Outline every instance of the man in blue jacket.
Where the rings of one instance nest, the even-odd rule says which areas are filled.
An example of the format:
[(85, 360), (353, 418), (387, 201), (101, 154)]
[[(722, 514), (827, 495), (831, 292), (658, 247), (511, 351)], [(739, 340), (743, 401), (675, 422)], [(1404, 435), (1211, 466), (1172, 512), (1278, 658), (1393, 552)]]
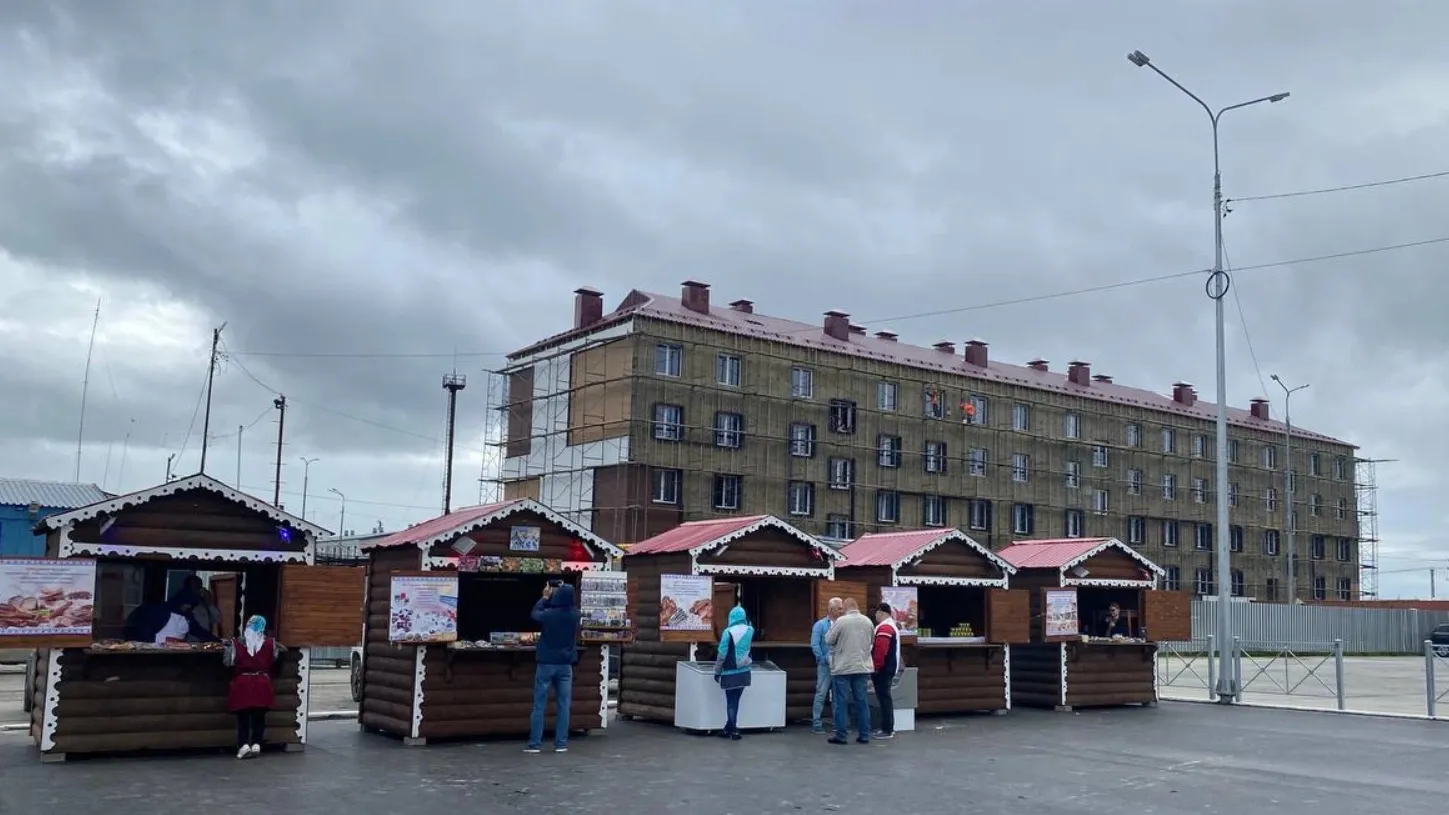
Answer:
[(577, 659), (577, 638), (580, 625), (580, 613), (574, 606), (575, 590), (570, 584), (550, 579), (532, 612), (532, 619), (540, 624), (541, 630), (536, 649), (537, 660), (530, 734), (525, 753), (540, 753), (549, 689), (553, 687), (556, 706), (555, 752), (562, 753), (567, 751), (569, 716), (572, 692), (573, 666)]
[(830, 670), (830, 660), (831, 648), (826, 639), (831, 625), (843, 612), (843, 598), (829, 598), (826, 616), (816, 621), (812, 629), (811, 640), (811, 648), (817, 664), (817, 677), (816, 690), (812, 706), (812, 731), (818, 734), (824, 733), (822, 718), (824, 704), (832, 686), (832, 678)]

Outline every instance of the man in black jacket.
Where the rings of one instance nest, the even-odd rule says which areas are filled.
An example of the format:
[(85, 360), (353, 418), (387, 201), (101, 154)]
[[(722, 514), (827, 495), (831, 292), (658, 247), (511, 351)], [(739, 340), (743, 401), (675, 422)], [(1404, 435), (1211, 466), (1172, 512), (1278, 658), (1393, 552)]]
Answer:
[(577, 660), (577, 639), (580, 623), (580, 613), (574, 606), (575, 590), (570, 584), (550, 579), (532, 612), (532, 619), (540, 624), (541, 630), (536, 649), (537, 660), (530, 734), (525, 752), (539, 753), (541, 749), (546, 709), (550, 686), (554, 690), (556, 714), (555, 752), (562, 753), (567, 751), (568, 729), (572, 690), (573, 666)]

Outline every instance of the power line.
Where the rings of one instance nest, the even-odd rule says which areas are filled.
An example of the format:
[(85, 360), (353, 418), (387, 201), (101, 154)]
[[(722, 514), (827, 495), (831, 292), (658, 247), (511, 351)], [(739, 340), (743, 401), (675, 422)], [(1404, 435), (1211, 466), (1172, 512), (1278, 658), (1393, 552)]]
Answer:
[[(1256, 374), (1260, 384), (1261, 394), (1266, 397), (1267, 393), (1266, 384), (1252, 340), (1245, 313), (1239, 294), (1237, 285), (1231, 288), (1244, 333), (1245, 340)], [(1229, 272), (1234, 270), (1225, 242), (1223, 246), (1223, 253), (1226, 267)]]
[(1282, 193), (1225, 199), (1224, 204), (1243, 202), (1282, 199), (1356, 190), (1386, 186), (1445, 177), (1449, 177), (1449, 171), (1437, 172), (1389, 179), (1358, 184)]
[(202, 383), (194, 410), (180, 449), (177, 455), (178, 464), (185, 453), (188, 445), (190, 436), (193, 432), (195, 423), (200, 411), (207, 389), (207, 377), (203, 377)]

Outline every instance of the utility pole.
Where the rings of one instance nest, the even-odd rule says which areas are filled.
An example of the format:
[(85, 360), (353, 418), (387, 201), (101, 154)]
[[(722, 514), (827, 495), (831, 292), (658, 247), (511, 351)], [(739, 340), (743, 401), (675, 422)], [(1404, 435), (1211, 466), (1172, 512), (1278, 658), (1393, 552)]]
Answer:
[(304, 485), (301, 510), (301, 517), (306, 520), (307, 497), (309, 481), (310, 465), (321, 459), (315, 458), (300, 457), (304, 465)]
[(346, 495), (336, 488), (329, 488), (329, 492), (336, 494), (339, 498), (341, 502), (341, 506), (339, 520), (339, 525), (336, 537), (342, 537), (346, 535), (345, 526)]
[(450, 512), (455, 438), (456, 407), (457, 393), (466, 388), (466, 377), (455, 372), (444, 376), (442, 386), (448, 393), (447, 429), (445, 463), (445, 479), (443, 505), (443, 511), (445, 515)]
[(219, 342), (221, 334), (227, 323), (225, 323), (214, 329), (211, 350), (207, 383), (206, 398), (200, 461), (200, 473), (205, 474), (208, 448), (210, 439), (209, 432), (209, 426), (211, 413), (214, 376), (217, 360)]
[(274, 407), (279, 411), (278, 428), (278, 433), (276, 445), (275, 471), (274, 480), (274, 506), (281, 507), (280, 500), (280, 493), (283, 445), (284, 441), (284, 430), (286, 406), (286, 396), (279, 394), (274, 400)]
[(236, 478), (235, 485), (237, 490), (241, 491), (242, 487), (241, 480), (242, 456), (242, 442), (245, 426), (239, 425), (238, 434), (236, 464)]

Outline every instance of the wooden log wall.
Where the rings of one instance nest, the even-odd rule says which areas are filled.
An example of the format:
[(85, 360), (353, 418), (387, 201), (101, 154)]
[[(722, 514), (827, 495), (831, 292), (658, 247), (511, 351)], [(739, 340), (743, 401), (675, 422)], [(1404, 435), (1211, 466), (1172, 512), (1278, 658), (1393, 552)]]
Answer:
[[(428, 740), (496, 736), (527, 736), (533, 702), (536, 660), (534, 651), (490, 652), (448, 652), (444, 647), (430, 647), (425, 658), (426, 673), (423, 684), (422, 719), (418, 736)], [(570, 732), (601, 729), (603, 659), (599, 646), (581, 646), (579, 662), (575, 665), (570, 713)], [(549, 703), (545, 726), (546, 734), (552, 734), (556, 719), (554, 702)], [(390, 715), (400, 718), (410, 717), (410, 709), (396, 708)]]
[[(50, 653), (60, 660), (61, 671), (52, 754), (235, 747), (236, 719), (226, 706), (232, 671), (222, 664), (221, 653), (90, 654), (78, 648)], [(298, 726), (300, 652), (294, 649), (281, 656), (274, 681), (276, 703), (267, 717), (267, 744), (292, 744), (301, 742)], [(42, 677), (38, 709), (44, 709), (44, 681)]]
[(396, 571), (416, 571), (421, 565), (421, 553), (414, 547), (402, 547), (375, 552), (370, 559), (367, 574), (366, 624), (363, 687), (358, 721), (365, 727), (404, 737), (411, 736), (417, 646), (393, 645), (388, 639), (391, 592), (391, 574)]
[(1054, 643), (1047, 644), (1011, 645), (1011, 691), (1013, 707), (1036, 707), (1055, 708), (1061, 706), (1061, 689), (1064, 679), (1061, 668), (1061, 645)]
[(50, 655), (54, 652), (50, 649), (40, 649), (38, 655), (34, 686), (26, 690), (31, 696), (33, 704), (30, 715), (30, 733), (33, 740), (38, 746), (41, 742), (41, 732), (43, 725), (44, 706), (48, 676)]
[(1072, 708), (1117, 706), (1131, 704), (1149, 704), (1156, 701), (1154, 678), (1155, 674), (1156, 646), (1148, 644), (1095, 645), (1067, 643), (1067, 706)]
[[(671, 724), (674, 720), (676, 664), (689, 658), (690, 644), (659, 641), (660, 574), (688, 574), (690, 567), (687, 554), (626, 557), (623, 564), (628, 576), (629, 615), (636, 627), (635, 642), (622, 648), (619, 683), (618, 715)], [(708, 654), (712, 655), (712, 647), (703, 645)]]
[(1007, 687), (1005, 646), (973, 646), (957, 648), (903, 648), (903, 657), (907, 663), (918, 667), (918, 704), (916, 710), (918, 714), (952, 714), (1007, 709), (1006, 691)]
[(753, 649), (752, 658), (757, 662), (769, 660), (786, 672), (786, 722), (809, 722), (816, 685), (817, 669), (813, 654), (807, 644), (803, 647), (777, 647)]

